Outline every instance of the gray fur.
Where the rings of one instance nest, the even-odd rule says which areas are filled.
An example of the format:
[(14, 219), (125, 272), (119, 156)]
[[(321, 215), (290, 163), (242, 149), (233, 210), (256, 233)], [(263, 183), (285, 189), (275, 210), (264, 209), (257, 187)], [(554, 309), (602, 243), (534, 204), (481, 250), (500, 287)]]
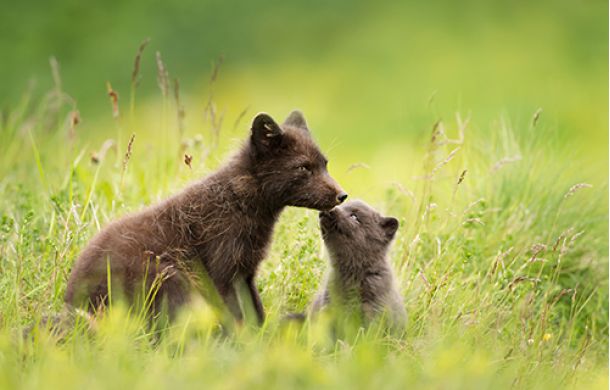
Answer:
[(395, 218), (382, 216), (372, 208), (362, 201), (350, 201), (329, 211), (321, 211), (320, 216), (320, 224), (323, 238), (329, 254), (331, 266), (323, 286), (311, 307), (311, 312), (315, 313), (330, 305), (335, 305), (345, 310), (355, 311), (356, 315), (368, 323), (381, 316), (385, 316), (393, 329), (405, 329), (406, 313), (401, 295), (398, 291), (393, 273), (387, 257), (387, 253), (398, 226), (398, 222)]

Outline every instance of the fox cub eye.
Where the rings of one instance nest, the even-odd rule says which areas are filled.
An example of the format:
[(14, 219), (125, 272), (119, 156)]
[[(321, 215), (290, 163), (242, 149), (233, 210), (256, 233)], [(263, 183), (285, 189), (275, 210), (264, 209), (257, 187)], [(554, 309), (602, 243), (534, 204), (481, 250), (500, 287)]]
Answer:
[(311, 173), (311, 169), (308, 167), (304, 165), (300, 166), (299, 167), (298, 165), (297, 170), (301, 172)]
[(349, 217), (359, 223), (360, 223), (360, 221), (358, 217), (355, 213), (351, 213)]

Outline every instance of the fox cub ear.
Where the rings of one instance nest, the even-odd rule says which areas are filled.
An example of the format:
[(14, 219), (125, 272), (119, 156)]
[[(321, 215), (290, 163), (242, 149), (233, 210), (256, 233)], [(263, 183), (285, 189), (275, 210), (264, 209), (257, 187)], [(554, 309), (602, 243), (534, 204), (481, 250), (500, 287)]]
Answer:
[(382, 219), (381, 224), (382, 227), (385, 232), (386, 236), (388, 239), (392, 239), (394, 236), (399, 226), (399, 221), (395, 218), (391, 217), (387, 217)]
[(300, 110), (293, 110), (288, 116), (284, 122), (283, 124), (286, 126), (290, 126), (298, 128), (305, 130), (308, 130), (307, 124), (303, 114)]
[(265, 113), (259, 113), (253, 120), (251, 131), (253, 132), (251, 136), (253, 144), (261, 151), (265, 151), (270, 149), (279, 144), (282, 136), (282, 130), (272, 117)]

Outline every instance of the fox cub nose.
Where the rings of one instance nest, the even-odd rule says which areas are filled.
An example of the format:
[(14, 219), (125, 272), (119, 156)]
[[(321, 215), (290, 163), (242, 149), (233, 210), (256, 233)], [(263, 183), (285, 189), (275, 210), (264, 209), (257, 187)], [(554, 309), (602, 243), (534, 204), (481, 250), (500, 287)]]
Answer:
[(348, 194), (342, 191), (337, 197), (338, 204), (340, 204), (344, 202), (348, 197)]

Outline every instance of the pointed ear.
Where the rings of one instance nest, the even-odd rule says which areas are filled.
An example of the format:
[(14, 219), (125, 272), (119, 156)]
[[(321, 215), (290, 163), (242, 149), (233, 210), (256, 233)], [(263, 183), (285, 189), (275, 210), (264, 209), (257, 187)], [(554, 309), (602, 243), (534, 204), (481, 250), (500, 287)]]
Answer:
[(304, 130), (308, 130), (307, 124), (303, 114), (300, 110), (293, 110), (288, 116), (284, 122), (284, 125), (299, 128)]
[(396, 218), (390, 217), (382, 218), (381, 225), (388, 239), (392, 239), (394, 236), (399, 226), (399, 222)]
[(256, 148), (261, 151), (268, 150), (276, 146), (281, 142), (282, 130), (278, 124), (274, 121), (272, 117), (265, 113), (259, 113), (253, 120), (251, 131), (251, 139)]

